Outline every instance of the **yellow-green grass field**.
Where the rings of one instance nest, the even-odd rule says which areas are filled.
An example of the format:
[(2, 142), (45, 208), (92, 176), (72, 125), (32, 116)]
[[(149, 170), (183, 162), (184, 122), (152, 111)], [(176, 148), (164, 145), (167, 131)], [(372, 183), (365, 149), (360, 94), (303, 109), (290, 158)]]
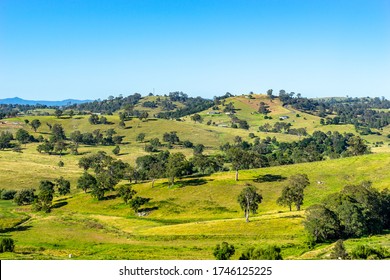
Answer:
[[(217, 243), (226, 241), (236, 246), (235, 260), (248, 246), (275, 244), (282, 247), (283, 257), (287, 259), (315, 259), (328, 257), (332, 244), (320, 244), (310, 250), (306, 243), (307, 238), (302, 223), (305, 216), (305, 208), (320, 201), (327, 195), (341, 190), (345, 185), (358, 183), (364, 180), (372, 180), (374, 188), (383, 189), (389, 187), (390, 177), (388, 170), (390, 155), (386, 153), (381, 153), (363, 156), (318, 162), (240, 171), (238, 182), (234, 181), (234, 172), (224, 172), (199, 178), (187, 178), (179, 179), (173, 188), (169, 188), (165, 179), (156, 181), (155, 187), (151, 189), (151, 181), (132, 185), (140, 196), (152, 198), (150, 202), (142, 208), (150, 213), (144, 217), (139, 217), (113, 192), (106, 194), (107, 200), (97, 201), (88, 194), (77, 191), (73, 183), (77, 178), (77, 173), (70, 172), (63, 176), (72, 180), (72, 194), (64, 197), (56, 197), (52, 212), (47, 214), (32, 212), (30, 206), (19, 207), (8, 201), (1, 201), (1, 230), (0, 237), (12, 237), (16, 243), (15, 253), (7, 253), (0, 255), (1, 259), (66, 259), (70, 253), (76, 259), (213, 259), (212, 250)], [(285, 183), (285, 178), (298, 173), (307, 173), (311, 183), (305, 191), (305, 201), (301, 211), (291, 211), (275, 203)], [(257, 214), (250, 217), (251, 223), (246, 223), (236, 199), (239, 193), (248, 184), (255, 185), (264, 197)], [(358, 244), (367, 244), (390, 248), (389, 239), (390, 233), (345, 241), (347, 250), (351, 250)], [(266, 174), (283, 176), (281, 181), (267, 182), (258, 182)], [(23, 173), (25, 163), (21, 162), (19, 172)], [(45, 174), (37, 173), (36, 177), (46, 178)], [(129, 184), (124, 181), (119, 184)]]

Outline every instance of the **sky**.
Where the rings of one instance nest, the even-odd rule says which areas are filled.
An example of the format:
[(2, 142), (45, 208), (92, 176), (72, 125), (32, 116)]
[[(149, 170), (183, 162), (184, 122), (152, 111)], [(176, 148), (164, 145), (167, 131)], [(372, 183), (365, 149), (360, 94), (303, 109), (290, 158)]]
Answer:
[(346, 96), (360, 97), (366, 96), (390, 98), (390, 1), (386, 0), (256, 0), (101, 0), (0, 0), (0, 98), (15, 97), (38, 100), (93, 99), (137, 93), (145, 95), (151, 92), (162, 95), (174, 91), (183, 91), (189, 95), (210, 98), (229, 92), (233, 94), (264, 93), (269, 89), (299, 93), (307, 97)]

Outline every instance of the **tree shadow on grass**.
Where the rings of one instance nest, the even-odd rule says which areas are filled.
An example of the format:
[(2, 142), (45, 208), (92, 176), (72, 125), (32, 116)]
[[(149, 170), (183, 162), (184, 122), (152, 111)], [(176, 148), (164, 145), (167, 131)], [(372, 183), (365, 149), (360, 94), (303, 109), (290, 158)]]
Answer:
[(278, 182), (283, 181), (287, 179), (288, 178), (281, 175), (267, 174), (263, 175), (259, 175), (256, 179), (255, 177), (254, 182), (260, 183), (267, 182)]
[(55, 208), (60, 208), (68, 204), (68, 202), (64, 201), (60, 201), (62, 202), (58, 202), (53, 205), (52, 206), (51, 208), (57, 209)]
[(113, 195), (108, 195), (103, 198), (102, 200), (112, 200), (117, 198), (118, 196), (118, 194), (111, 194)]
[(28, 226), (24, 225), (22, 226), (16, 226), (11, 228), (7, 228), (0, 230), (0, 233), (7, 233), (16, 232), (25, 231), (31, 228), (32, 228), (32, 226)]

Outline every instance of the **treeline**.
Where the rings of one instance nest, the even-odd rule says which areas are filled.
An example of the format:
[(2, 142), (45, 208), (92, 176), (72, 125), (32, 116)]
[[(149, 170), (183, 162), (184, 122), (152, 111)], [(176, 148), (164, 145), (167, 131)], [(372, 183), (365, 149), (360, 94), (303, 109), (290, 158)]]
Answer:
[(314, 99), (304, 98), (299, 95), (294, 96), (296, 93), (286, 93), (283, 89), (279, 93), (279, 97), (284, 105), (290, 105), (295, 109), (319, 116), (319, 117), (324, 118), (323, 124), (352, 124), (359, 130), (366, 128), (371, 128), (380, 129), (390, 124), (390, 112), (386, 110), (390, 108), (390, 101), (383, 97), (381, 98), (376, 97), (374, 98), (367, 97), (361, 98), (340, 98)]
[(304, 224), (306, 229), (312, 238), (313, 242), (324, 242), (343, 238), (358, 237), (381, 233), (385, 230), (390, 229), (390, 191), (386, 189), (380, 192), (372, 187), (370, 181), (365, 181), (360, 184), (346, 186), (341, 192), (330, 195), (320, 204), (311, 205), (307, 210), (307, 217)]
[(259, 126), (259, 131), (264, 132), (284, 133), (287, 134), (302, 136), (306, 136), (308, 134), (306, 128), (291, 128), (291, 123), (279, 122), (277, 122), (272, 126), (268, 123), (263, 124), (265, 125)]
[(226, 153), (236, 170), (241, 169), (255, 168), (306, 162), (321, 161), (328, 157), (335, 158), (360, 155), (369, 153), (369, 148), (359, 136), (355, 136), (350, 133), (329, 132), (325, 133), (316, 130), (312, 135), (298, 141), (288, 142), (278, 142), (275, 137), (271, 138), (267, 137), (263, 139), (255, 138), (254, 142), (250, 143), (243, 141), (240, 137), (236, 137), (234, 144), (226, 143), (219, 148)]

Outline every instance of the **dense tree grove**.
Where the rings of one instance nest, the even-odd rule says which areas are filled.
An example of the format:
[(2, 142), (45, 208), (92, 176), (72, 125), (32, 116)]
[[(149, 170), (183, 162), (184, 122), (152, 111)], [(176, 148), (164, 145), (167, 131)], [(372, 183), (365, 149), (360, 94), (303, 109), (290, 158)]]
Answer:
[(381, 192), (373, 188), (370, 182), (366, 181), (356, 185), (348, 185), (339, 193), (333, 194), (327, 197), (322, 204), (311, 205), (307, 210), (307, 217), (305, 223), (305, 227), (315, 242), (321, 242), (338, 238), (358, 237), (371, 234), (377, 234), (390, 227), (389, 211), (390, 203), (390, 194), (387, 189)]

